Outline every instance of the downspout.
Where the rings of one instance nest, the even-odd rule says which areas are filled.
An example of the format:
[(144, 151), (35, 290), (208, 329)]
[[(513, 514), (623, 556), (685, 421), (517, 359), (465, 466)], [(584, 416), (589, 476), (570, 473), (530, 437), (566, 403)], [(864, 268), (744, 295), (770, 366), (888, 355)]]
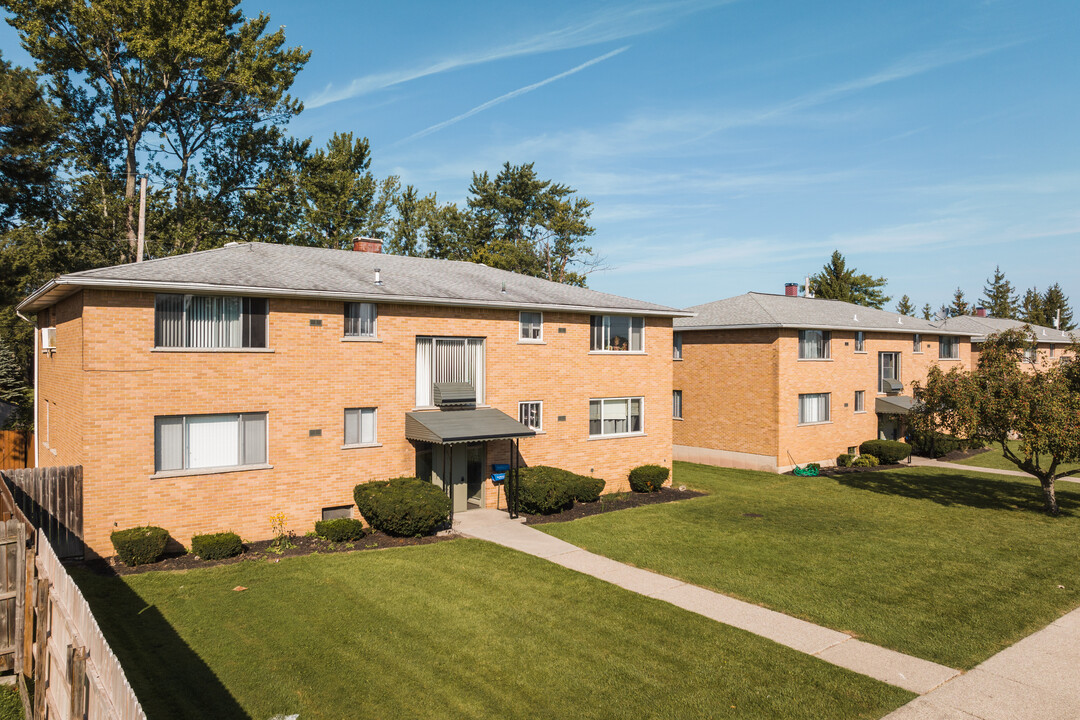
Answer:
[(35, 323), (19, 311), (17, 309), (15, 315), (34, 327), (34, 400), (33, 413), (34, 427), (32, 435), (34, 439), (34, 468), (39, 467), (38, 454), (39, 439), (37, 434), (38, 426), (38, 372), (39, 354), (37, 345), (38, 341), (38, 332)]

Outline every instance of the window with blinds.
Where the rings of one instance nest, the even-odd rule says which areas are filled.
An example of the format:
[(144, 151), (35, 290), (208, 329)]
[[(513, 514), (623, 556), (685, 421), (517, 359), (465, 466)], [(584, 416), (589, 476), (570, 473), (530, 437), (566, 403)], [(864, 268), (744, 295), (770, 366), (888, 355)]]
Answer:
[(607, 398), (590, 400), (589, 413), (589, 436), (603, 436), (639, 433), (643, 432), (642, 397), (628, 397), (624, 398)]
[(528, 402), (519, 402), (519, 422), (527, 427), (538, 431), (542, 431), (542, 401), (530, 401)]
[(368, 445), (377, 444), (377, 409), (373, 407), (366, 408), (349, 408), (344, 411), (344, 445)]
[(433, 407), (433, 385), (437, 382), (462, 382), (471, 384), (476, 391), (476, 404), (485, 404), (485, 340), (480, 338), (437, 337), (416, 337), (416, 407)]
[(345, 303), (345, 337), (358, 337), (375, 338), (377, 334), (377, 306), (373, 303), (351, 303)]
[(939, 336), (939, 359), (958, 359), (959, 355), (959, 342), (958, 338), (951, 336)]
[(678, 419), (682, 418), (682, 390), (673, 390), (673, 418)]
[(798, 399), (798, 424), (808, 424), (830, 422), (830, 393), (818, 393), (816, 394), (799, 394)]
[(639, 317), (608, 315), (591, 316), (591, 351), (608, 352), (643, 352), (644, 317)]
[(155, 418), (155, 470), (159, 472), (267, 464), (267, 413), (253, 413), (179, 416), (160, 416)]
[(263, 298), (169, 294), (157, 294), (155, 301), (155, 346), (161, 348), (201, 348), (206, 349), (267, 348), (267, 300)]

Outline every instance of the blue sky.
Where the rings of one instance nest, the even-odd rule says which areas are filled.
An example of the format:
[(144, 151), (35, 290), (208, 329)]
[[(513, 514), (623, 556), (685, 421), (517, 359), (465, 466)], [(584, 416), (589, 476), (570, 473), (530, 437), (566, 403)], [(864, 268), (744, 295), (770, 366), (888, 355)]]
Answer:
[[(685, 307), (751, 290), (775, 292), (817, 270), (836, 247), (860, 270), (887, 276), (893, 301), (906, 292), (918, 306), (945, 302), (959, 284), (974, 300), (997, 263), (1020, 289), (1057, 283), (1080, 305), (1080, 144), (1080, 2), (942, 0), (915, 2), (737, 0), (616, 3), (562, 2), (377, 3), (245, 1), (245, 12), (268, 11), (272, 26), (285, 25), (289, 42), (314, 52), (293, 90), (308, 106), (291, 130), (322, 142), (336, 129), (370, 137), (377, 175), (394, 174), (443, 200), (462, 202), (473, 171), (496, 172), (503, 162), (535, 162), (541, 176), (569, 184), (594, 202), (595, 247), (609, 269), (589, 276), (592, 288)], [(6, 56), (18, 60), (9, 28), (0, 37)]]

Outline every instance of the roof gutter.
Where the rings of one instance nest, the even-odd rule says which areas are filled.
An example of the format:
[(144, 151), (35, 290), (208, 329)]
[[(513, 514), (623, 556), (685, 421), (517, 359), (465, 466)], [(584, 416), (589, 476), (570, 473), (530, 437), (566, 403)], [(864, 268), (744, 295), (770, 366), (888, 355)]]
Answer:
[(83, 278), (73, 281), (60, 277), (50, 281), (29, 296), (18, 305), (17, 310), (34, 310), (36, 303), (58, 287), (65, 286), (74, 288), (101, 287), (134, 290), (204, 293), (232, 295), (254, 295), (266, 297), (289, 297), (355, 301), (384, 302), (419, 305), (456, 306), (502, 309), (534, 309), (554, 311), (583, 312), (666, 317), (694, 317), (695, 313), (675, 309), (661, 310), (638, 308), (620, 308), (584, 305), (564, 305), (526, 302), (494, 301), (467, 299), (352, 293), (243, 286), (229, 286), (204, 283), (177, 283), (158, 281), (141, 281), (131, 282)]
[(971, 337), (978, 335), (978, 333), (967, 331), (957, 331), (934, 328), (891, 327), (847, 326), (812, 324), (790, 324), (762, 323), (759, 324), (683, 326), (677, 325), (672, 329), (677, 332), (715, 330), (781, 329), (814, 329), (855, 331), (910, 334), (932, 334)]

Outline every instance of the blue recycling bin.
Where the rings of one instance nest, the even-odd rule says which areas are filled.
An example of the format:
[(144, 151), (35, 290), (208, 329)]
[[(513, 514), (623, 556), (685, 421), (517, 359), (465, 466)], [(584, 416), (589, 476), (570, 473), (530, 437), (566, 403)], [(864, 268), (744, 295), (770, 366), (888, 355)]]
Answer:
[(491, 479), (494, 484), (499, 484), (505, 481), (510, 468), (509, 464), (492, 464), (492, 470)]

